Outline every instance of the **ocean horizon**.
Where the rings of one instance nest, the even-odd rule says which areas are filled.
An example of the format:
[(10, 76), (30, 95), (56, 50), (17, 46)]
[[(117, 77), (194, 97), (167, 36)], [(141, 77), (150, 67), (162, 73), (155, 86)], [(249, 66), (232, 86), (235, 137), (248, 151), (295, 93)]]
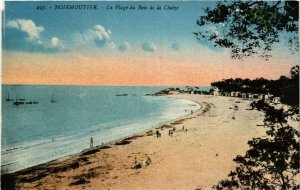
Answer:
[[(188, 100), (159, 96), (144, 96), (147, 94), (151, 94), (170, 87), (162, 86), (90, 86), (68, 85), (64, 86), (58, 85), (2, 85), (2, 136), (1, 140), (2, 146), (1, 152), (2, 160), (1, 165), (2, 173), (10, 173), (47, 162), (70, 155), (78, 153), (90, 147), (90, 138), (93, 137), (94, 142), (94, 146), (104, 144), (136, 134), (187, 114), (200, 108), (198, 104)], [(211, 87), (199, 87), (199, 90), (209, 90)], [(25, 103), (18, 105), (13, 105), (17, 101)], [(186, 87), (175, 87), (183, 89)]]

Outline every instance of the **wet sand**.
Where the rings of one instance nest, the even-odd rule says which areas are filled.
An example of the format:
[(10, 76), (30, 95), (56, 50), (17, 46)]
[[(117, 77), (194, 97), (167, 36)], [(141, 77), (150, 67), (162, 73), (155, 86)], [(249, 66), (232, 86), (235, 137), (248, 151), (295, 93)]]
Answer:
[[(209, 189), (220, 180), (226, 178), (229, 172), (235, 168), (233, 160), (238, 154), (243, 155), (248, 148), (247, 142), (253, 138), (265, 135), (265, 130), (262, 125), (264, 114), (255, 110), (249, 110), (251, 101), (238, 98), (197, 95), (176, 95), (172, 97), (187, 99), (201, 104), (202, 108), (196, 112), (165, 124), (145, 133), (138, 134), (130, 138), (120, 140), (102, 147), (96, 147), (89, 151), (27, 169), (13, 174), (16, 179), (16, 189), (108, 189), (112, 190), (127, 189), (135, 190), (139, 189), (194, 189), (198, 188)], [(175, 127), (175, 131), (172, 137), (167, 133)], [(155, 133), (158, 129), (162, 136), (158, 139)]]

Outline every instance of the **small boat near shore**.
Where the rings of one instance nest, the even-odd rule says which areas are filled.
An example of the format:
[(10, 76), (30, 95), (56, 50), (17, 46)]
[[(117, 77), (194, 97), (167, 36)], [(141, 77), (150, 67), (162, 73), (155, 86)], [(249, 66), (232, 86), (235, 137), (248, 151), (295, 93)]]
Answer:
[(54, 100), (54, 95), (52, 95), (50, 102), (53, 103), (57, 102)]
[(14, 100), (10, 98), (9, 93), (8, 94), (6, 100), (7, 101), (12, 101)]
[(116, 96), (128, 96), (128, 94), (116, 94)]
[(17, 105), (22, 105), (26, 104), (27, 105), (38, 104), (38, 100), (37, 102), (35, 99), (32, 101), (33, 100), (25, 101), (27, 99), (23, 98), (18, 98), (18, 95), (13, 103), (13, 105), (19, 106)]
[(18, 99), (18, 97), (16, 97), (15, 101), (12, 103), (17, 106), (20, 105), (22, 105), (26, 102), (22, 101), (19, 100), (26, 100), (24, 99)]

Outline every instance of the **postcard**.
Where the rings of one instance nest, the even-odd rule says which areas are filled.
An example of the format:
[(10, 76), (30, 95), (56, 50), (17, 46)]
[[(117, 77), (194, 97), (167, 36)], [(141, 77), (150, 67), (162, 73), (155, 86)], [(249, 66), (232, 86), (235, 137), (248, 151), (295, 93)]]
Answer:
[(129, 189), (166, 190), (187, 189), (196, 190), (217, 189), (300, 189), (299, 160), (299, 5), (298, 1), (252, 1), (5, 1), (2, 26), (2, 81), (1, 186), (2, 190), (19, 189), (54, 189), (63, 190), (70, 189), (114, 190)]

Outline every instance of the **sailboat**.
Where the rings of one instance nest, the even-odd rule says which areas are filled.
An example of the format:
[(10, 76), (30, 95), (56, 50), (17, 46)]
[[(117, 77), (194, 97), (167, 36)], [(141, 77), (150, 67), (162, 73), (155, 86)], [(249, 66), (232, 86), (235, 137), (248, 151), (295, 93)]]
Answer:
[(13, 101), (13, 99), (10, 99), (9, 94), (9, 92), (6, 99), (6, 101)]
[(51, 100), (50, 102), (53, 103), (57, 102), (54, 100), (54, 95), (52, 95)]

